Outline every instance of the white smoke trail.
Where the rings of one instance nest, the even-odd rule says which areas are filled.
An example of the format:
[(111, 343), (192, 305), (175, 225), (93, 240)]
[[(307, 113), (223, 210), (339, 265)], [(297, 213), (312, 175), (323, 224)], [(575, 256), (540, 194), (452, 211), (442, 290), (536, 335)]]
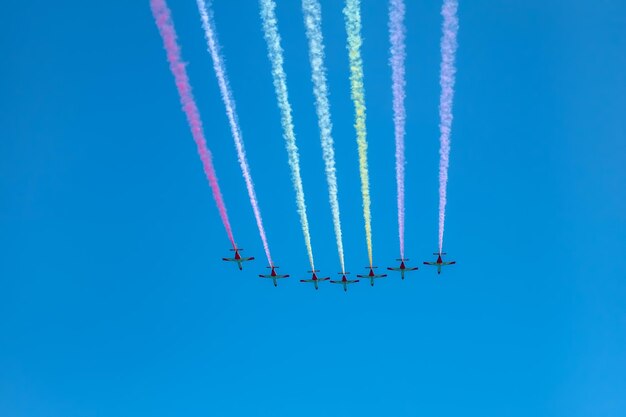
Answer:
[(391, 47), (390, 64), (392, 68), (392, 86), (396, 153), (395, 151), (396, 165), (397, 198), (400, 256), (404, 259), (405, 211), (405, 126), (406, 114), (404, 102), (405, 98), (405, 30), (404, 21), (405, 9), (404, 0), (390, 0), (389, 23), (389, 32)]
[(292, 110), (288, 95), (286, 74), (283, 67), (284, 60), (275, 12), (276, 3), (272, 0), (260, 0), (262, 21), (265, 39), (268, 46), (268, 53), (272, 66), (273, 81), (280, 111), (283, 134), (292, 176), (292, 181), (296, 196), (296, 203), (311, 267), (315, 271), (314, 259), (309, 228), (303, 185), (300, 172), (299, 154), (295, 136), (292, 115)]
[(214, 68), (225, 107), (236, 149), (241, 170), (243, 175), (261, 239), (263, 244), (267, 259), (269, 264), (273, 265), (260, 210), (247, 160), (242, 136), (237, 116), (235, 104), (229, 84), (222, 58), (219, 52), (219, 46), (212, 19), (205, 0), (197, 0), (197, 4), (200, 14), (209, 52), (212, 58)]
[(323, 37), (321, 27), (321, 8), (318, 0), (302, 0), (305, 26), (309, 45), (309, 56), (312, 69), (312, 77), (315, 100), (326, 175), (329, 193), (329, 198), (341, 269), (345, 273), (344, 255), (338, 196), (338, 189), (335, 164), (334, 145), (332, 134), (332, 127), (328, 97), (328, 91), (324, 61), (324, 54)]
[(440, 118), (440, 154), (439, 177), (439, 234), (438, 238), (439, 252), (442, 252), (447, 198), (447, 190), (450, 144), (450, 136), (453, 117), (452, 111), (456, 68), (455, 67), (455, 58), (457, 46), (458, 19), (457, 14), (458, 5), (457, 0), (444, 0), (441, 13), (443, 17), (443, 34), (441, 40), (441, 52), (442, 58), (440, 70), (440, 81), (441, 91), (439, 108)]

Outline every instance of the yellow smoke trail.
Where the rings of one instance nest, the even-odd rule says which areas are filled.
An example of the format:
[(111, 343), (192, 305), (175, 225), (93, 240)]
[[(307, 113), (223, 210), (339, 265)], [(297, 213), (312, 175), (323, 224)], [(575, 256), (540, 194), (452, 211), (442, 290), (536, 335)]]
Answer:
[(351, 95), (355, 108), (355, 126), (357, 137), (360, 176), (361, 180), (361, 188), (363, 203), (363, 213), (365, 226), (366, 240), (370, 265), (372, 265), (372, 248), (370, 198), (368, 165), (367, 160), (366, 117), (366, 113), (363, 78), (363, 67), (360, 49), (362, 42), (361, 33), (360, 0), (347, 0), (346, 5), (343, 11), (345, 18), (346, 28), (348, 39), (348, 45), (350, 68)]

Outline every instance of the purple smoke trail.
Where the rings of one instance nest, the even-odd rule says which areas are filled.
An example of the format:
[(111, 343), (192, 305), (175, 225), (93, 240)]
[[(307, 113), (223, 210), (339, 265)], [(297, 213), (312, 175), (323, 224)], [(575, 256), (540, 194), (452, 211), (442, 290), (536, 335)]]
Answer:
[(260, 210), (247, 160), (242, 136), (238, 120), (234, 99), (232, 95), (222, 57), (219, 52), (219, 45), (211, 12), (204, 0), (196, 0), (200, 14), (209, 52), (212, 58), (214, 68), (225, 107), (236, 149), (241, 170), (244, 178), (259, 232), (264, 248), (269, 265), (273, 265)]
[(397, 196), (399, 239), (401, 258), (404, 258), (405, 203), (405, 152), (404, 148), (405, 126), (406, 113), (404, 104), (405, 96), (405, 31), (404, 22), (405, 9), (404, 0), (390, 0), (389, 31), (390, 35), (391, 51), (390, 63), (392, 68), (392, 82), (393, 102), (396, 152), (395, 150), (396, 168)]
[(455, 57), (457, 46), (458, 18), (457, 14), (458, 4), (457, 0), (444, 0), (441, 13), (443, 17), (443, 34), (441, 40), (441, 50), (442, 58), (440, 70), (440, 79), (441, 91), (439, 108), (440, 118), (440, 153), (439, 176), (439, 251), (442, 252), (446, 205), (447, 199), (447, 190), (450, 144), (450, 134), (453, 117), (452, 111), (455, 77)]
[(176, 41), (177, 37), (171, 17), (171, 13), (164, 0), (151, 0), (150, 5), (157, 26), (163, 41), (171, 71), (174, 76), (181, 103), (189, 125), (202, 162), (205, 174), (208, 180), (222, 220), (231, 243), (235, 248), (235, 242), (226, 209), (213, 165), (211, 153), (207, 146), (203, 131), (202, 123), (196, 103), (194, 99), (185, 66), (181, 58), (180, 48)]

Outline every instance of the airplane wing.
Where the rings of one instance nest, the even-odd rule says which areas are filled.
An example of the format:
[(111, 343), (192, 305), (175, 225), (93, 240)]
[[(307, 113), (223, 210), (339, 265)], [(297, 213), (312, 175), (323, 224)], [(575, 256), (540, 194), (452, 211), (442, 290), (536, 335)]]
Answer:
[(279, 279), (282, 278), (287, 278), (291, 275), (286, 274), (288, 275), (277, 275), (273, 277)]
[(435, 262), (425, 262), (427, 261), (423, 262), (425, 265), (429, 265), (433, 266), (438, 264)]
[(225, 261), (236, 261), (236, 259), (234, 258), (221, 258)]
[(346, 283), (349, 284), (356, 283), (360, 281), (357, 279), (355, 280), (347, 280)]
[(334, 280), (330, 280), (330, 283), (335, 284), (342, 284), (342, 281), (338, 280), (340, 281)]
[(248, 257), (244, 258), (241, 258), (241, 261), (250, 261), (256, 259), (253, 257)]
[(389, 267), (386, 269), (393, 271), (401, 271), (401, 268), (395, 268)]
[(331, 279), (328, 277), (324, 277), (326, 278), (319, 278), (318, 281), (327, 281)]
[(450, 261), (452, 262), (443, 262), (443, 265), (452, 265), (456, 263), (455, 261)]
[(315, 281), (311, 279), (310, 279), (301, 279), (300, 282), (310, 283)]

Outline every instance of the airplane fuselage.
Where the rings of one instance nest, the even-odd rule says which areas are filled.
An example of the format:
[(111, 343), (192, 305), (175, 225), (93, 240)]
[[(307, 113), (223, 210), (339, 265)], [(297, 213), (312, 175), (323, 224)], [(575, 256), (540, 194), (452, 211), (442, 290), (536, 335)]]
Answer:
[(375, 274), (373, 270), (376, 267), (369, 267), (369, 271), (368, 275), (357, 275), (357, 277), (364, 278), (366, 278), (370, 280), (370, 285), (374, 287), (374, 280), (378, 278), (383, 278), (387, 276), (386, 274)]
[(442, 258), (442, 253), (436, 254), (438, 259), (434, 262), (424, 262), (424, 264), (437, 267), (437, 273), (440, 274), (443, 266), (452, 265), (456, 263), (455, 261), (445, 262)]
[(313, 274), (311, 278), (312, 279), (306, 279), (300, 280), (300, 282), (309, 283), (313, 283), (314, 285), (314, 287), (317, 291), (319, 288), (319, 282), (328, 280), (331, 279), (327, 277), (323, 278), (318, 278), (315, 272), (318, 272), (316, 271), (311, 273)]
[(259, 277), (272, 279), (273, 283), (276, 288), (277, 284), (277, 279), (282, 278), (287, 278), (289, 277), (288, 273), (287, 275), (280, 275), (276, 273), (275, 268), (278, 268), (274, 266), (271, 266), (267, 268), (271, 268), (271, 273), (269, 274), (260, 274)]
[(344, 275), (348, 273), (344, 273), (342, 276), (342, 279), (338, 281), (335, 281), (331, 280), (330, 282), (334, 284), (341, 284), (344, 290), (344, 292), (347, 292), (347, 286), (350, 284), (356, 283), (360, 281), (358, 279), (354, 280), (348, 280), (346, 276)]
[(417, 270), (419, 268), (415, 267), (407, 268), (405, 264), (405, 261), (409, 259), (399, 258), (401, 259), (396, 259), (401, 262), (399, 267), (397, 268), (388, 267), (387, 269), (392, 271), (396, 271), (400, 272), (401, 278), (403, 281), (405, 277), (405, 272), (408, 272)]
[(225, 261), (231, 262), (235, 262), (240, 270), (243, 270), (243, 262), (254, 260), (254, 257), (251, 257), (243, 258), (238, 251), (243, 249), (236, 248), (232, 249), (235, 253), (233, 258), (221, 258)]

